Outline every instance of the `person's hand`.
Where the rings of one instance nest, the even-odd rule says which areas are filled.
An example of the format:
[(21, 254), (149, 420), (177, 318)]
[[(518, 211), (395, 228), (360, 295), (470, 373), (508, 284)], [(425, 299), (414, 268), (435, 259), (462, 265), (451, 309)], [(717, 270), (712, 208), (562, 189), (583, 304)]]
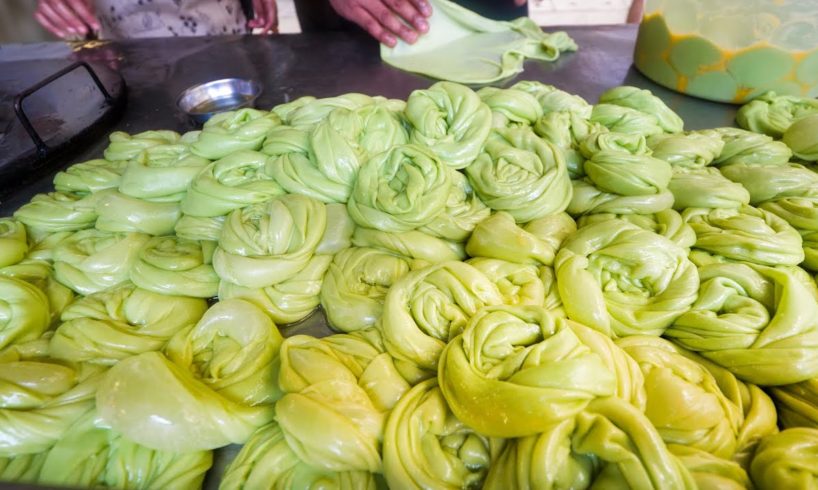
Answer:
[(83, 38), (90, 33), (99, 31), (100, 25), (92, 10), (91, 0), (39, 0), (34, 16), (37, 21), (46, 29), (58, 37), (63, 38)]
[(430, 4), (425, 0), (330, 0), (331, 7), (342, 17), (355, 23), (364, 29), (380, 42), (390, 47), (394, 46), (399, 38), (410, 44), (414, 43), (420, 35), (428, 31), (429, 26), (426, 19), (432, 14)]
[(522, 6), (526, 4), (527, 2), (527, 0), (513, 0), (514, 4), (517, 6)]
[(247, 26), (252, 29), (261, 29), (263, 33), (274, 32), (278, 31), (277, 5), (275, 0), (253, 0), (253, 6), (254, 18), (248, 21)]

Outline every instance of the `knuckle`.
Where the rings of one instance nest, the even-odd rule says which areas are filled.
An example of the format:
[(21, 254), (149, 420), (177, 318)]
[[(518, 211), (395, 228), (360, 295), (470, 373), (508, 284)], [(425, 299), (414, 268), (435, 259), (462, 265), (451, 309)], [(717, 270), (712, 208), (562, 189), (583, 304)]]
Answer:
[(384, 9), (379, 12), (377, 16), (379, 21), (384, 25), (388, 25), (392, 23), (393, 19), (393, 15), (389, 10), (385, 9)]
[(400, 1), (395, 4), (395, 10), (401, 12), (405, 17), (412, 18), (415, 14), (415, 10), (413, 5), (408, 2)]
[(363, 27), (374, 36), (378, 36), (381, 31), (380, 25), (373, 19), (368, 19), (363, 22)]

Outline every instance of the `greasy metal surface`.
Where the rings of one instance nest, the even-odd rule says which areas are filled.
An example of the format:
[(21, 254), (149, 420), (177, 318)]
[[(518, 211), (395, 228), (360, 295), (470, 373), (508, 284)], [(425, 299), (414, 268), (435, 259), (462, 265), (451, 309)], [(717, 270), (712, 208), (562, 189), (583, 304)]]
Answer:
[[(56, 43), (0, 46), (0, 73), (4, 73), (21, 60), (83, 59), (102, 62), (120, 70), (128, 86), (126, 115), (109, 129), (134, 133), (150, 129), (172, 129), (182, 132), (192, 129), (191, 121), (176, 107), (176, 99), (185, 88), (211, 80), (234, 77), (260, 80), (263, 91), (256, 104), (260, 108), (267, 108), (303, 95), (330, 96), (350, 91), (405, 99), (413, 89), (429, 87), (435, 80), (400, 71), (380, 62), (377, 45), (366, 36), (346, 33), (265, 37), (250, 36), (196, 39), (137, 40), (97, 45), (89, 49), (73, 50), (67, 45)], [(732, 125), (736, 107), (696, 99), (673, 93), (647, 80), (630, 66), (636, 31), (634, 26), (580, 27), (566, 29), (580, 46), (580, 52), (564, 55), (555, 64), (527, 63), (525, 72), (498, 85), (505, 86), (520, 80), (531, 79), (550, 83), (594, 102), (602, 91), (615, 85), (628, 84), (649, 88), (682, 116), (690, 129)], [(8, 215), (38, 192), (52, 190), (49, 176), (17, 190), (9, 200), (0, 203), (0, 216)], [(327, 335), (328, 331), (322, 311), (304, 321), (284, 329), (285, 337), (300, 333)], [(236, 453), (238, 447), (230, 446), (216, 452), (213, 470), (209, 473), (205, 488), (216, 489), (222, 469)], [(102, 137), (72, 158), (61, 162), (62, 166), (100, 156), (107, 145), (107, 138)], [(13, 485), (0, 483), (0, 489), (18, 488)]]
[[(33, 181), (39, 176), (50, 174), (49, 169), (63, 161), (67, 149), (76, 148), (100, 137), (103, 131), (94, 132), (102, 127), (105, 131), (121, 111), (124, 100), (125, 88), (122, 78), (115, 72), (103, 64), (94, 63), (91, 68), (110, 97), (107, 99), (96, 85), (90, 71), (80, 68), (70, 71), (25, 96), (20, 105), (22, 117), (15, 115), (12, 107), (16, 96), (70, 65), (70, 61), (59, 59), (20, 61), (5, 63), (0, 71), (0, 184), (0, 199), (4, 198), (25, 183)], [(35, 134), (42, 139), (41, 144), (45, 145), (41, 152), (23, 125), (25, 118), (29, 121)]]
[[(380, 62), (377, 44), (365, 36), (351, 33), (262, 36), (236, 36), (200, 39), (179, 38), (101, 43), (97, 42), (85, 49), (58, 43), (0, 46), (0, 86), (21, 75), (19, 61), (26, 60), (82, 59), (100, 62), (119, 69), (129, 88), (126, 114), (111, 130), (123, 130), (131, 133), (161, 128), (185, 131), (192, 128), (190, 122), (175, 106), (176, 99), (186, 87), (212, 80), (233, 77), (259, 80), (264, 90), (256, 106), (267, 108), (303, 95), (328, 96), (354, 91), (391, 97), (406, 98), (412, 90), (429, 86), (434, 80), (401, 71)], [(541, 80), (582, 96), (593, 102), (605, 88), (625, 83), (650, 88), (680, 114), (691, 129), (733, 124), (734, 106), (704, 101), (673, 93), (649, 81), (631, 67), (636, 31), (635, 26), (567, 27), (581, 48), (578, 52), (566, 54), (555, 63), (527, 62), (525, 72), (500, 84), (507, 85), (523, 79)], [(50, 179), (46, 177), (17, 191), (0, 206), (0, 216), (9, 214), (36, 193), (50, 189)], [(99, 156), (108, 142), (103, 136), (69, 161), (62, 161), (63, 165)], [(5, 110), (0, 105), (0, 121)]]
[(113, 106), (115, 101), (95, 71), (88, 62), (82, 61), (75, 61), (75, 62), (43, 79), (19, 93), (14, 98), (13, 106), (16, 116), (37, 147), (38, 153), (43, 154), (47, 153), (49, 149), (42, 136), (32, 124), (30, 114), (25, 108), (25, 103), (28, 98), (41, 91), (48, 88), (51, 84), (64, 78), (76, 70), (84, 70), (87, 75), (94, 84), (97, 90), (103, 97), (105, 103), (109, 106)]
[(235, 78), (226, 78), (192, 86), (183, 91), (177, 101), (177, 107), (188, 115), (194, 124), (202, 124), (218, 112), (223, 112), (246, 107), (254, 107), (256, 100), (261, 92), (261, 84), (255, 80)]

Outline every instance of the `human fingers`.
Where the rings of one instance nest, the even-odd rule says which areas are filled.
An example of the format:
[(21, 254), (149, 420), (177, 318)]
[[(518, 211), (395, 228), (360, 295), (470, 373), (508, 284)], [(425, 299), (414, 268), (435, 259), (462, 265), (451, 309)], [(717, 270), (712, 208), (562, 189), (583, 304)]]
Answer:
[(356, 8), (350, 15), (348, 19), (354, 22), (366, 30), (370, 35), (381, 43), (390, 47), (394, 47), (397, 41), (394, 35), (387, 31), (375, 17), (367, 11), (362, 8)]
[(47, 30), (57, 37), (64, 38), (70, 34), (65, 30), (63, 30), (62, 24), (53, 22), (50, 17), (45, 14), (38, 8), (35, 12), (34, 16), (37, 21)]
[(252, 0), (253, 18), (248, 21), (247, 24), (249, 28), (254, 29), (261, 26), (262, 22), (261, 20), (264, 12), (265, 6), (262, 0)]
[(432, 9), (430, 3), (426, 0), (411, 0), (415, 7), (423, 16), (428, 17), (432, 16)]
[(99, 31), (100, 27), (99, 21), (92, 10), (88, 1), (86, 0), (67, 0), (68, 5), (87, 26), (94, 30)]
[(412, 29), (405, 23), (400, 20), (395, 13), (384, 3), (380, 0), (371, 0), (363, 4), (366, 10), (386, 31), (399, 37), (409, 44), (413, 44), (418, 39), (418, 33)]
[(89, 27), (72, 8), (66, 0), (50, 0), (47, 4), (63, 21), (71, 33), (81, 36), (85, 36), (89, 32)]
[(428, 32), (428, 24), (424, 14), (418, 9), (414, 3), (408, 0), (384, 0), (385, 4), (402, 19), (413, 26), (418, 32), (423, 33)]
[(260, 26), (264, 32), (273, 31), (277, 31), (278, 24), (276, 0), (261, 0), (265, 7), (264, 15), (261, 19), (261, 24)]
[(56, 9), (54, 4), (55, 0), (41, 0), (38, 4), (37, 8), (35, 12), (35, 17), (44, 27), (57, 36), (61, 38), (67, 38), (79, 34), (75, 27), (62, 16)]

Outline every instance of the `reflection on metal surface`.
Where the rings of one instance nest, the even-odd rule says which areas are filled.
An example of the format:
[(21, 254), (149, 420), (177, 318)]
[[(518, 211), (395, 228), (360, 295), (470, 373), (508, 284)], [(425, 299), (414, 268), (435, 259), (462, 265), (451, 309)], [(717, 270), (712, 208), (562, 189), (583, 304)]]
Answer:
[(102, 47), (110, 43), (110, 41), (100, 40), (84, 40), (82, 41), (70, 42), (69, 44), (73, 52), (77, 52), (86, 49), (94, 49)]
[(203, 123), (217, 113), (247, 107), (252, 107), (261, 92), (261, 86), (258, 81), (233, 78), (228, 78), (197, 85), (191, 87), (182, 92), (177, 102), (177, 106), (197, 123)]

